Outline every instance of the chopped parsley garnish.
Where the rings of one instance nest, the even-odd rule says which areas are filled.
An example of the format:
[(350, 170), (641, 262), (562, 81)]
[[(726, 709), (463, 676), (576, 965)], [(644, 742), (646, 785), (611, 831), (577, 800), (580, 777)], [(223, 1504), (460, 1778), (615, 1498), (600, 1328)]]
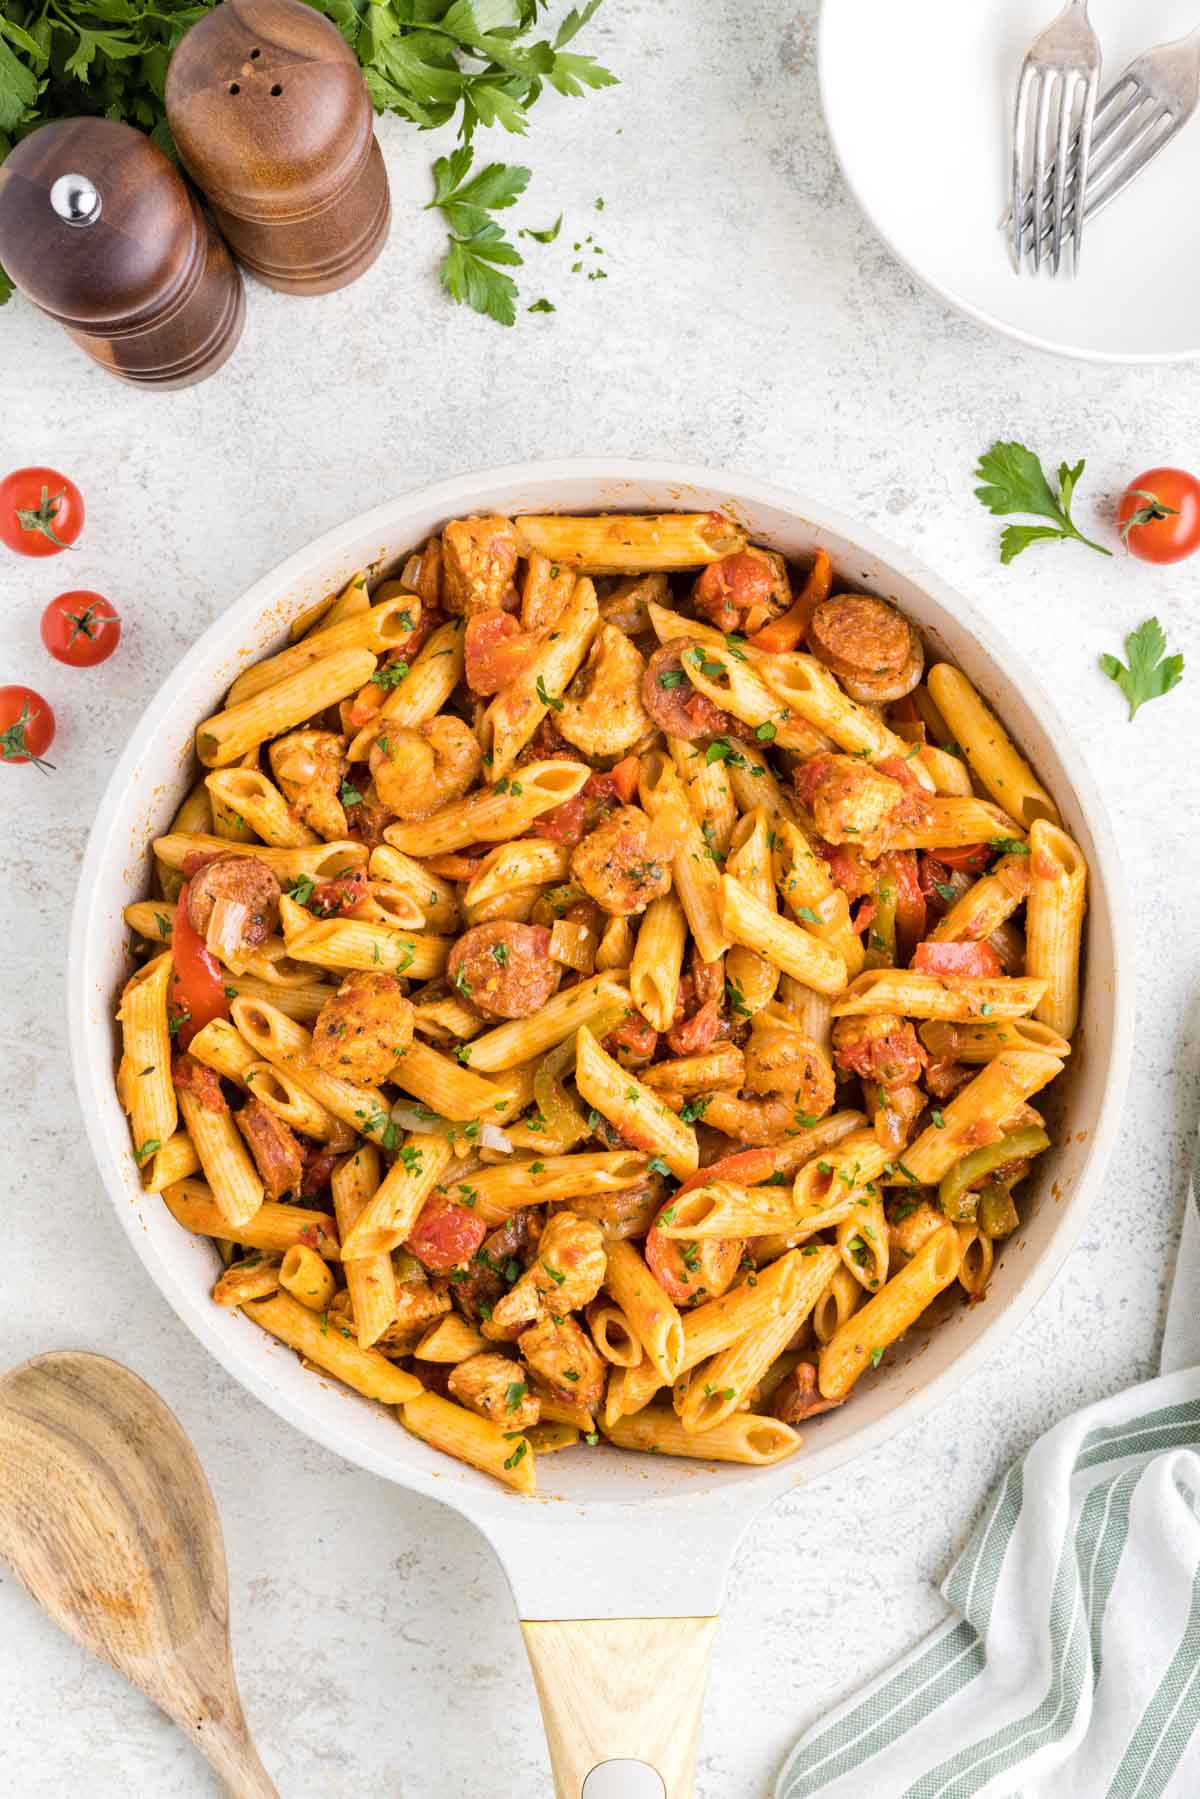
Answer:
[(139, 1146), (134, 1151), (136, 1161), (140, 1165), (163, 1146), (160, 1139), (147, 1139)]
[(453, 977), (452, 985), (465, 997), (470, 998), (472, 989), (464, 968), (460, 968)]
[(669, 669), (660, 673), (656, 678), (657, 685), (666, 690), (671, 690), (679, 687), (683, 682), (685, 678), (683, 671)]
[(774, 741), (777, 735), (777, 729), (775, 724), (768, 720), (756, 728), (755, 737), (760, 741), (769, 743)]
[(364, 802), (364, 795), (343, 778), (340, 788), (339, 795), (343, 807), (351, 808)]
[(543, 1260), (541, 1263), (542, 1268), (550, 1277), (556, 1286), (561, 1286), (565, 1281), (566, 1276), (564, 1272), (551, 1266), (550, 1264)]
[(952, 905), (957, 901), (958, 895), (957, 889), (952, 885), (945, 883), (934, 883), (935, 890), (941, 899), (948, 905)]
[(707, 765), (719, 762), (725, 763), (732, 767), (747, 768), (746, 759), (724, 738), (714, 738), (709, 744), (705, 753), (705, 761)]
[(527, 1452), (529, 1443), (522, 1437), (518, 1442), (512, 1454), (504, 1461), (503, 1465), (506, 1470), (512, 1470), (519, 1464)]
[(689, 1100), (684, 1104), (679, 1115), (681, 1122), (687, 1124), (703, 1119), (711, 1102), (711, 1095)]
[(658, 1174), (664, 1177), (669, 1177), (671, 1172), (668, 1166), (662, 1158), (657, 1156), (650, 1159), (648, 1166), (648, 1171)]
[(501, 968), (506, 966), (509, 954), (507, 945), (501, 941), (491, 946), (491, 954), (493, 958)]
[[(385, 691), (393, 690), (410, 672), (410, 665), (404, 660), (397, 661), (378, 667), (370, 677), (370, 683), (378, 686)], [(404, 613), (402, 620), (408, 616)]]
[(408, 1174), (416, 1175), (421, 1171), (423, 1156), (422, 1151), (410, 1145), (401, 1148), (399, 1158)]
[(509, 1385), (506, 1392), (506, 1411), (515, 1411), (521, 1405), (527, 1394), (528, 1389), (526, 1381), (519, 1381)]
[(869, 1360), (873, 1367), (878, 1367), (883, 1358), (884, 1352), (883, 1348), (877, 1347), (870, 1352)]
[(796, 909), (796, 918), (813, 925), (818, 925), (820, 921), (816, 913), (810, 908), (805, 905)]
[(563, 709), (563, 699), (559, 696), (553, 696), (546, 689), (543, 677), (539, 674), (535, 683), (535, 689), (538, 699), (545, 705), (553, 711), (558, 712)]
[(933, 1108), (931, 1111), (931, 1118), (934, 1125), (938, 1130), (942, 1130), (946, 1128), (944, 1116), (939, 1109)]
[(1030, 851), (1028, 843), (1022, 840), (1010, 837), (1003, 836), (991, 840), (988, 846), (1004, 854), (1029, 855)]

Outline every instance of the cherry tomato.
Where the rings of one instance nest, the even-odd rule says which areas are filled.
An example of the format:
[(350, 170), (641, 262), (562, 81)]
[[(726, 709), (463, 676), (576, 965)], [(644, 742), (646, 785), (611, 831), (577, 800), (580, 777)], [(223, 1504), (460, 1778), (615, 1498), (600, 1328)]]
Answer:
[(14, 471), (0, 481), (0, 541), (19, 554), (34, 557), (52, 556), (74, 546), (84, 524), (84, 503), (79, 490), (69, 479), (52, 469), (44, 467), (29, 467)]
[(44, 760), (44, 753), (53, 741), (56, 727), (53, 711), (44, 699), (32, 689), (19, 685), (0, 686), (0, 760), (13, 763), (32, 763), (45, 771), (55, 766)]
[(1139, 559), (1156, 564), (1170, 564), (1190, 557), (1200, 546), (1200, 480), (1183, 470), (1160, 466), (1143, 473), (1125, 490), (1120, 503), (1118, 518), (1121, 535), (1131, 554)]
[(42, 615), (41, 633), (44, 646), (56, 660), (75, 667), (90, 667), (105, 661), (117, 647), (121, 632), (119, 616), (105, 597), (91, 590), (68, 590), (51, 601)]
[(173, 972), (170, 987), (170, 1006), (173, 1019), (179, 1020), (175, 1037), (177, 1048), (184, 1051), (199, 1031), (215, 1018), (229, 1019), (229, 1006), (217, 961), (194, 928), (188, 915), (189, 885), (186, 881), (181, 888), (175, 908), (171, 938)]

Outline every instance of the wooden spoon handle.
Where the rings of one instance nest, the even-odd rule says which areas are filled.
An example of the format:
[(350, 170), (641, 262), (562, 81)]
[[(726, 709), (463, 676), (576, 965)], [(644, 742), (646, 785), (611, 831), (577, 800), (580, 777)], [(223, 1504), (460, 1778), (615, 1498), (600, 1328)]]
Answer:
[(196, 1743), (226, 1787), (231, 1799), (279, 1799), (278, 1791), (260, 1760), (240, 1715), (236, 1720), (218, 1723), (213, 1718), (201, 1719), (191, 1732)]
[[(540, 1701), (554, 1775), (556, 1799), (582, 1799), (589, 1774), (606, 1761), (624, 1760), (645, 1766), (647, 1799), (691, 1799), (702, 1704), (717, 1618), (680, 1618), (572, 1620), (521, 1623)], [(629, 1768), (624, 1790), (634, 1796), (634, 1770)]]

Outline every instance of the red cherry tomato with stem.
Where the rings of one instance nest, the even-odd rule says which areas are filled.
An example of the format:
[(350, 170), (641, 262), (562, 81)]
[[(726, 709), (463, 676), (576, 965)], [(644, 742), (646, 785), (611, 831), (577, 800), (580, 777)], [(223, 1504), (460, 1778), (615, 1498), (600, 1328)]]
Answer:
[(1131, 554), (1141, 560), (1156, 564), (1170, 564), (1191, 556), (1200, 546), (1200, 480), (1182, 469), (1159, 467), (1143, 472), (1125, 491), (1120, 502), (1118, 521), (1122, 538)]
[(74, 483), (54, 469), (43, 467), (27, 467), (12, 472), (0, 480), (0, 541), (19, 554), (31, 557), (46, 557), (74, 547), (83, 527), (85, 513), (82, 496)]
[(54, 765), (44, 760), (44, 753), (53, 741), (56, 727), (54, 713), (42, 696), (30, 688), (19, 685), (0, 686), (0, 761), (7, 763), (32, 763), (43, 771), (52, 769)]
[(90, 667), (105, 661), (117, 647), (121, 632), (120, 617), (105, 596), (90, 590), (68, 590), (51, 601), (42, 615), (41, 634), (45, 648), (58, 661), (73, 667)]

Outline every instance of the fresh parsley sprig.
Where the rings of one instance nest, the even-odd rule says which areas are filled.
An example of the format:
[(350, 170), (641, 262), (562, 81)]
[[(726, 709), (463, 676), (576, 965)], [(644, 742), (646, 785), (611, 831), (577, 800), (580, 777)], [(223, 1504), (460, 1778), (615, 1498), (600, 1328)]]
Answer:
[(1101, 655), (1100, 665), (1104, 673), (1119, 687), (1129, 704), (1129, 721), (1133, 720), (1141, 705), (1152, 699), (1163, 696), (1183, 680), (1184, 658), (1181, 653), (1166, 655), (1166, 639), (1157, 617), (1152, 617), (1125, 638), (1128, 666), (1109, 654)]
[(1001, 563), (1008, 564), (1032, 544), (1041, 541), (1065, 541), (1073, 539), (1108, 557), (1112, 552), (1082, 535), (1072, 520), (1071, 508), (1076, 489), (1086, 465), (1082, 459), (1074, 465), (1059, 464), (1056, 487), (1051, 484), (1038, 457), (1021, 443), (997, 441), (980, 459), (975, 477), (983, 484), (975, 489), (976, 496), (994, 515), (1027, 514), (1052, 520), (1048, 525), (1007, 525), (1001, 536)]

